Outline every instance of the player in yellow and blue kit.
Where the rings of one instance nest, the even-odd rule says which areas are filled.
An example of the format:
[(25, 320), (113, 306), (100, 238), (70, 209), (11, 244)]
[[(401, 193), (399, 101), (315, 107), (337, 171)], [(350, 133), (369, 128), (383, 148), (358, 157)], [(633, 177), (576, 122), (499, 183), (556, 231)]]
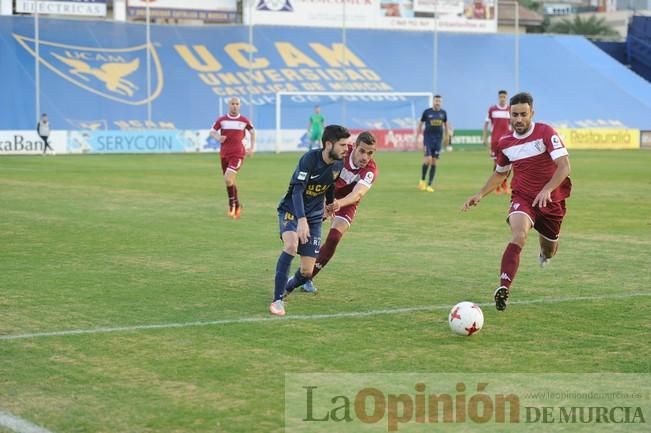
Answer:
[(345, 127), (337, 125), (328, 125), (324, 130), (322, 137), (322, 149), (309, 151), (301, 157), (290, 181), (288, 189), (278, 206), (280, 233), (284, 246), (276, 266), (274, 297), (269, 309), (272, 314), (281, 316), (285, 315), (283, 297), (292, 260), (298, 252), (301, 257), (300, 267), (293, 278), (301, 285), (310, 278), (320, 249), (322, 221), (326, 212), (330, 215), (339, 210), (334, 199), (334, 185), (343, 167), (343, 160), (351, 133)]
[[(448, 124), (448, 119), (446, 111), (442, 109), (442, 97), (439, 95), (435, 95), (433, 101), (433, 107), (425, 110), (422, 115), (417, 130), (416, 137), (420, 136), (425, 123), (425, 130), (423, 134), (424, 157), (421, 174), (421, 179), (418, 186), (420, 190), (430, 192), (435, 192), (432, 185), (436, 170), (436, 165), (440, 155), (442, 143), (448, 143), (448, 137), (449, 133)], [(428, 168), (429, 168), (429, 179), (426, 185), (425, 180)]]

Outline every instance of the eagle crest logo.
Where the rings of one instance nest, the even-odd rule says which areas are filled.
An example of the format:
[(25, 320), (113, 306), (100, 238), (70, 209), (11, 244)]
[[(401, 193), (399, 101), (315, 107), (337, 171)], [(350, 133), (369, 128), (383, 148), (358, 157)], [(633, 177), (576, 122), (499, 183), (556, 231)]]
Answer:
[[(46, 67), (61, 77), (75, 85), (91, 92), (109, 99), (131, 105), (143, 105), (157, 98), (162, 91), (163, 83), (163, 74), (159, 58), (153, 45), (148, 44), (124, 48), (100, 48), (76, 46), (41, 40), (39, 44), (39, 61)], [(31, 54), (36, 58), (35, 40), (15, 33), (14, 38)], [(147, 94), (147, 80), (146, 63), (148, 50), (151, 63), (151, 94)]]

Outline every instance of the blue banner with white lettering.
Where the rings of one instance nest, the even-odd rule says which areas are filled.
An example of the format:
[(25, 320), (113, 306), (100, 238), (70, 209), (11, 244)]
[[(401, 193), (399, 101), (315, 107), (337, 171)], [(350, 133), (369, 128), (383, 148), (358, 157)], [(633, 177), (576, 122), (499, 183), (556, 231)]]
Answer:
[[(247, 26), (151, 26), (151, 44), (147, 44), (144, 24), (41, 19), (39, 51), (41, 111), (47, 112), (54, 128), (99, 130), (154, 128), (183, 129), (209, 129), (217, 116), (227, 111), (227, 99), (232, 96), (242, 97), (242, 114), (250, 116), (257, 129), (273, 129), (276, 125), (275, 93), (281, 91), (334, 92), (435, 92), (443, 95), (443, 106), (457, 129), (482, 129), (488, 106), (496, 102), (499, 88), (514, 93), (514, 82), (533, 94), (537, 119), (564, 127), (598, 126), (651, 128), (651, 85), (625, 68), (581, 36), (522, 35), (520, 42), (520, 68), (516, 78), (513, 35), (483, 35), (442, 33), (438, 35), (438, 58), (434, 72), (433, 33), (348, 29), (344, 46), (341, 29), (254, 27), (251, 42)], [(0, 129), (30, 129), (35, 127), (35, 59), (34, 20), (30, 17), (0, 17), (0, 107)], [(338, 97), (297, 97), (282, 99), (282, 128), (306, 128), (314, 106), (320, 104), (327, 123), (342, 123), (352, 128), (406, 128), (405, 119), (419, 118), (428, 103), (425, 97), (344, 98)]]

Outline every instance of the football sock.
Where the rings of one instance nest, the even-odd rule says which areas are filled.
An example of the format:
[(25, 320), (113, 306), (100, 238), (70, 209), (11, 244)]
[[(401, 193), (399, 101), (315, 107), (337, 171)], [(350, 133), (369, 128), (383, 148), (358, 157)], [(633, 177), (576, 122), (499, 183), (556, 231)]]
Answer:
[(339, 230), (335, 229), (330, 229), (325, 243), (321, 245), (320, 249), (312, 274), (313, 279), (320, 271), (330, 260), (333, 256), (338, 245), (343, 235)]
[(234, 203), (235, 207), (239, 208), (240, 206), (240, 202), (239, 202), (237, 186), (235, 184), (232, 186), (233, 190)]
[(294, 275), (292, 280), (288, 280), (285, 286), (285, 290), (289, 293), (291, 293), (295, 288), (300, 286), (304, 284), (308, 280), (301, 273), (299, 268)]
[(523, 249), (518, 245), (513, 243), (509, 243), (504, 251), (501, 263), (500, 278), (500, 285), (510, 288), (511, 284), (514, 279), (518, 269), (521, 249)]
[(229, 208), (230, 208), (234, 207), (236, 203), (236, 198), (235, 187), (234, 185), (232, 186), (228, 186), (226, 187), (228, 195), (229, 204)]
[(292, 260), (295, 257), (283, 251), (280, 255), (276, 266), (275, 283), (274, 297), (274, 301), (281, 299), (284, 293)]
[(436, 165), (432, 165), (430, 166), (429, 177), (429, 183), (427, 183), (431, 186), (433, 182), (433, 180), (435, 176), (436, 169)]
[(422, 165), (422, 169), (421, 180), (424, 181), (425, 181), (427, 171), (428, 167), (428, 164), (424, 164)]

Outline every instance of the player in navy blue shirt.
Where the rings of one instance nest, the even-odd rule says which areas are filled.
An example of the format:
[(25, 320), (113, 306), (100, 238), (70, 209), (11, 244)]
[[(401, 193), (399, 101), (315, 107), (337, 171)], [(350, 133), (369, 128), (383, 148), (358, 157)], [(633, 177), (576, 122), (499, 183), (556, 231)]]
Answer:
[[(434, 192), (432, 185), (435, 176), (437, 160), (439, 160), (442, 143), (447, 143), (449, 131), (448, 126), (448, 119), (446, 111), (441, 108), (442, 104), (442, 97), (439, 95), (434, 95), (433, 107), (425, 110), (422, 115), (417, 130), (416, 137), (420, 136), (425, 123), (425, 130), (423, 135), (424, 157), (421, 174), (421, 179), (418, 186), (421, 191)], [(428, 166), (429, 168), (429, 180), (427, 184), (425, 182)]]
[(351, 133), (345, 127), (337, 125), (328, 125), (324, 130), (322, 137), (322, 149), (309, 151), (302, 156), (291, 178), (287, 192), (281, 200), (278, 206), (280, 233), (283, 244), (283, 249), (277, 263), (276, 268), (274, 297), (269, 309), (272, 314), (281, 316), (285, 315), (283, 297), (292, 260), (298, 252), (301, 257), (300, 267), (293, 278), (301, 284), (310, 279), (320, 247), (321, 237), (321, 227), (324, 215), (331, 215), (339, 209), (334, 198), (334, 185), (343, 167), (343, 161)]

